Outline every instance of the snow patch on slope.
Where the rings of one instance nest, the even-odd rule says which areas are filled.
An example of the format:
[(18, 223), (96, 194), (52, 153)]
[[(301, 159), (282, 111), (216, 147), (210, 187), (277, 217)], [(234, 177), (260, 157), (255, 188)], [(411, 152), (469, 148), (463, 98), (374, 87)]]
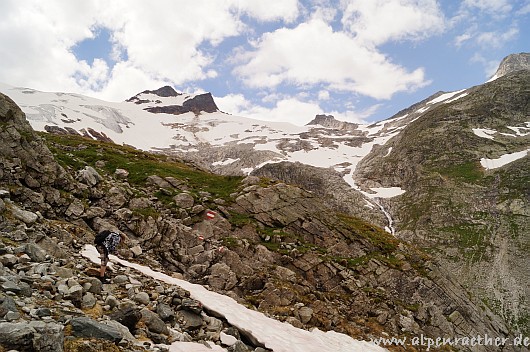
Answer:
[(530, 148), (519, 152), (505, 154), (500, 157), (495, 159), (481, 158), (480, 162), (483, 167), (488, 170), (493, 169), (499, 168), (512, 162), (525, 157), (530, 152)]
[[(233, 298), (209, 291), (203, 286), (187, 282), (156, 271), (148, 267), (127, 261), (111, 255), (111, 261), (134, 269), (157, 280), (170, 284), (179, 286), (189, 291), (192, 298), (198, 300), (208, 309), (224, 317), (230, 324), (235, 326), (240, 330), (248, 333), (267, 348), (277, 352), (320, 352), (324, 351), (347, 352), (378, 352), (385, 351), (385, 349), (365, 341), (358, 341), (346, 335), (332, 331), (324, 332), (316, 328), (311, 331), (296, 328), (290, 324), (281, 322), (267, 317), (262, 313), (249, 309), (237, 303)], [(96, 264), (100, 263), (99, 254), (93, 245), (85, 245), (81, 254)], [(182, 342), (175, 342), (173, 351), (192, 351), (203, 352), (198, 346), (188, 345), (182, 345)], [(223, 348), (218, 351), (225, 351)], [(191, 349), (182, 349), (187, 347)]]

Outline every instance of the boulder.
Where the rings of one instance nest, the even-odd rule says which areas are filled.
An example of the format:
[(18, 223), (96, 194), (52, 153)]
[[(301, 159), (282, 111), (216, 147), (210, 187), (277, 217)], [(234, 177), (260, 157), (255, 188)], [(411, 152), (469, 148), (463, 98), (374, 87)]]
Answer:
[(108, 340), (112, 341), (116, 343), (122, 339), (122, 335), (119, 330), (114, 327), (104, 324), (98, 322), (90, 318), (86, 317), (76, 317), (71, 320), (72, 332), (73, 335), (79, 337), (92, 338), (96, 338)]
[[(121, 307), (116, 311), (110, 314), (109, 317), (114, 320), (127, 327), (129, 331), (134, 332), (136, 328), (136, 324), (141, 320), (142, 316), (140, 309), (133, 305), (128, 304)], [(105, 302), (110, 305), (110, 303)]]
[(141, 310), (142, 320), (150, 331), (159, 334), (164, 334), (168, 335), (169, 331), (165, 323), (157, 314), (145, 308)]
[(17, 219), (23, 222), (27, 225), (30, 226), (34, 224), (38, 219), (38, 215), (32, 212), (21, 209), (13, 205), (12, 206), (12, 215)]
[(63, 352), (64, 337), (63, 326), (55, 323), (47, 323), (39, 321), (33, 321), (31, 322), (22, 322), (16, 323), (0, 322), (0, 346), (10, 349), (21, 351)]
[(84, 169), (79, 171), (77, 175), (77, 179), (81, 182), (89, 186), (94, 186), (98, 184), (102, 179), (102, 178), (99, 174), (94, 168), (90, 166), (86, 166)]
[(192, 195), (188, 193), (178, 193), (173, 199), (177, 207), (186, 209), (191, 208), (194, 206), (194, 199)]
[(127, 170), (118, 168), (118, 169), (115, 170), (115, 176), (120, 179), (127, 179), (128, 175), (129, 177), (129, 172)]
[(165, 189), (170, 189), (174, 187), (167, 181), (161, 177), (157, 175), (150, 175), (152, 176), (148, 176), (146, 180), (146, 183), (152, 185)]

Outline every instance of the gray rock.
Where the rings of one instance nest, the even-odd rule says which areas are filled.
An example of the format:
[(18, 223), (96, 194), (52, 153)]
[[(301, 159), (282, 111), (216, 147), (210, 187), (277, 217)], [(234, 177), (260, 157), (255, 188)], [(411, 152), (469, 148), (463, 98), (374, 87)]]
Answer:
[(81, 285), (77, 284), (69, 288), (68, 290), (65, 298), (69, 299), (75, 302), (81, 302), (83, 297), (83, 289)]
[(187, 329), (196, 329), (202, 326), (203, 322), (201, 315), (185, 310), (181, 310), (177, 312), (177, 318), (181, 326)]
[(157, 306), (156, 311), (157, 313), (163, 321), (168, 322), (174, 321), (175, 317), (175, 313), (172, 307), (164, 303), (159, 303)]
[(118, 168), (118, 169), (115, 170), (115, 176), (120, 179), (125, 179), (129, 176), (129, 172), (127, 170)]
[(84, 205), (82, 201), (78, 199), (74, 199), (74, 201), (70, 204), (65, 213), (65, 215), (69, 216), (80, 217), (84, 212)]
[(129, 208), (132, 209), (145, 209), (151, 207), (152, 207), (153, 203), (147, 198), (146, 197), (142, 197), (140, 198), (134, 198), (129, 201)]
[(64, 328), (61, 324), (51, 323), (47, 323), (39, 321), (31, 321), (29, 324), (32, 328), (36, 330), (37, 334), (34, 335), (33, 342), (33, 346), (36, 351), (47, 352), (62, 352), (64, 343)]
[(113, 281), (115, 284), (119, 284), (128, 283), (129, 281), (129, 277), (126, 275), (116, 275), (118, 276), (114, 277)]
[(91, 337), (104, 339), (112, 341), (116, 343), (122, 339), (122, 335), (119, 330), (114, 327), (104, 324), (98, 322), (90, 318), (86, 317), (76, 317), (71, 320), (72, 332), (73, 335), (79, 337)]
[(188, 193), (181, 193), (176, 195), (173, 199), (175, 203), (176, 206), (180, 208), (190, 208), (194, 206), (194, 200), (193, 196)]
[(145, 308), (141, 310), (142, 320), (146, 325), (150, 331), (155, 333), (162, 334), (169, 334), (169, 331), (163, 320), (155, 313)]
[(96, 303), (96, 299), (94, 295), (90, 292), (88, 292), (84, 295), (83, 295), (81, 303), (81, 308), (83, 309), (87, 308), (89, 309), (94, 307)]
[(1, 214), (5, 211), (6, 207), (4, 202), (0, 197), (0, 214)]
[(227, 351), (230, 352), (251, 352), (252, 350), (242, 342), (240, 341), (235, 342), (232, 346), (228, 347)]
[(94, 168), (90, 166), (86, 166), (85, 169), (79, 171), (77, 175), (78, 180), (83, 183), (89, 186), (94, 186), (98, 184), (102, 179), (102, 178), (99, 174)]
[(14, 282), (12, 281), (6, 281), (1, 284), (1, 286), (2, 290), (8, 292), (12, 292), (16, 294), (20, 293), (22, 290), (20, 286)]
[(203, 310), (201, 302), (198, 301), (190, 298), (184, 298), (186, 299), (182, 299), (182, 309), (196, 314), (199, 315), (202, 311)]
[(143, 252), (142, 247), (141, 249), (140, 245), (138, 245), (131, 247), (130, 250), (133, 254), (136, 257), (140, 257)]
[(138, 292), (134, 297), (134, 301), (141, 304), (147, 305), (150, 303), (150, 299), (148, 294), (145, 292)]
[(120, 333), (122, 336), (122, 338), (130, 342), (134, 342), (135, 338), (131, 333), (127, 327), (117, 321), (113, 320), (108, 320), (110, 321), (105, 321), (104, 324), (112, 327), (117, 329)]
[(25, 323), (14, 323), (2, 322), (0, 325), (0, 345), (7, 348), (11, 348), (24, 351), (31, 350), (32, 346), (32, 339), (36, 331), (29, 324)]
[(9, 311), (4, 317), (5, 320), (9, 321), (13, 321), (17, 320), (21, 318), (21, 316), (20, 312), (16, 311)]
[(18, 263), (18, 259), (15, 255), (11, 254), (4, 254), (4, 255), (0, 257), (0, 261), (4, 266), (9, 267), (10, 267)]
[(127, 327), (129, 331), (134, 332), (136, 328), (136, 324), (139, 322), (142, 317), (140, 310), (135, 305), (127, 304), (121, 307), (116, 311), (110, 314), (109, 317), (114, 320)]
[(161, 177), (156, 175), (150, 175), (152, 176), (148, 176), (146, 180), (146, 183), (149, 184), (160, 187), (160, 188), (169, 189), (173, 188), (173, 186), (167, 181)]
[(216, 289), (223, 290), (230, 290), (236, 286), (237, 282), (237, 277), (235, 273), (231, 271), (230, 267), (224, 263), (215, 263), (211, 268), (211, 273), (208, 279), (208, 284)]
[(16, 304), (13, 298), (9, 296), (3, 296), (5, 297), (0, 297), (0, 318), (5, 316), (9, 311), (14, 312), (18, 311), (17, 308)]
[(38, 219), (38, 215), (32, 212), (21, 209), (13, 205), (12, 206), (12, 215), (17, 219), (23, 222), (29, 226), (33, 225)]
[(309, 308), (310, 307), (302, 306), (298, 311), (298, 315), (299, 319), (303, 324), (307, 324), (311, 319), (313, 314), (313, 309)]
[(38, 321), (13, 323), (4, 322), (0, 323), (0, 345), (6, 348), (21, 351), (63, 352), (64, 337), (63, 326), (55, 323), (46, 323)]
[(24, 252), (29, 255), (30, 258), (35, 262), (42, 262), (44, 261), (46, 257), (46, 253), (41, 247), (34, 243), (31, 242), (26, 244), (24, 248)]
[(115, 297), (109, 294), (105, 300), (105, 305), (107, 305), (112, 309), (113, 309), (119, 305), (119, 300)]

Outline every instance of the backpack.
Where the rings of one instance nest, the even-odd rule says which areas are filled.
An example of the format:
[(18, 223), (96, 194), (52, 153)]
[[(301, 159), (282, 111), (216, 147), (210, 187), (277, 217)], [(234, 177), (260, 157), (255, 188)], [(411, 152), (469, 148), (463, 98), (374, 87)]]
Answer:
[(104, 230), (102, 231), (96, 235), (94, 240), (94, 244), (99, 245), (101, 245), (111, 232), (112, 231), (106, 230)]

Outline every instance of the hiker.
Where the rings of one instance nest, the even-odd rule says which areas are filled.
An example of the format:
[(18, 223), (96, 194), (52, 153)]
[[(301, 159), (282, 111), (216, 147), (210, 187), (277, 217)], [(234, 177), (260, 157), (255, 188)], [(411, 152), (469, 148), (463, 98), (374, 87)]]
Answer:
[(108, 278), (105, 274), (107, 265), (109, 260), (109, 254), (116, 252), (116, 250), (121, 241), (126, 242), (128, 239), (128, 237), (120, 231), (119, 233), (107, 230), (103, 230), (96, 236), (94, 242), (97, 250), (100, 254), (101, 262), (100, 270), (100, 274), (99, 278), (102, 283), (108, 283)]

